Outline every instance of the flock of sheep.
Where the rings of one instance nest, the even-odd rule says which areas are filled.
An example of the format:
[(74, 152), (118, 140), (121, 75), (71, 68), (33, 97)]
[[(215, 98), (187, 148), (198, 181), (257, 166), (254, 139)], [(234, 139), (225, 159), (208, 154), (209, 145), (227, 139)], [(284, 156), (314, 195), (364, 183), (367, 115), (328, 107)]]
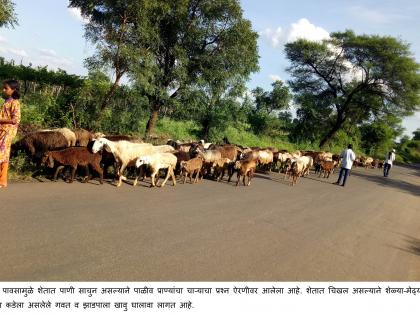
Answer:
[[(108, 136), (100, 133), (92, 133), (83, 129), (71, 130), (67, 128), (39, 130), (28, 134), (12, 145), (12, 155), (16, 155), (18, 151), (23, 151), (39, 166), (44, 165), (56, 170), (53, 176), (55, 181), (60, 173), (66, 166), (71, 168), (70, 183), (74, 180), (76, 171), (79, 166), (83, 166), (86, 171), (85, 183), (91, 178), (89, 168), (97, 173), (101, 184), (110, 166), (114, 167), (116, 178), (118, 179), (117, 188), (128, 178), (124, 175), (127, 168), (135, 168), (136, 172), (133, 186), (137, 185), (138, 181), (150, 175), (152, 187), (158, 186), (163, 187), (171, 176), (174, 187), (176, 183), (176, 175), (180, 176), (184, 183), (189, 178), (190, 183), (196, 183), (204, 177), (220, 181), (227, 175), (229, 183), (233, 175), (237, 173), (236, 185), (239, 185), (241, 178), (244, 186), (249, 186), (256, 170), (284, 172), (284, 178), (291, 178), (291, 184), (295, 185), (299, 177), (308, 175), (313, 168), (320, 175), (328, 178), (340, 163), (340, 157), (329, 152), (299, 151), (290, 153), (285, 150), (278, 150), (274, 148), (246, 147), (226, 143), (218, 145), (204, 142), (203, 140), (183, 143), (169, 139), (166, 145), (153, 145), (149, 143), (145, 143), (139, 138), (121, 135), (112, 135)], [(362, 161), (358, 160), (355, 164), (378, 166), (374, 160), (370, 158)], [(159, 186), (160, 171), (166, 170), (164, 181)]]

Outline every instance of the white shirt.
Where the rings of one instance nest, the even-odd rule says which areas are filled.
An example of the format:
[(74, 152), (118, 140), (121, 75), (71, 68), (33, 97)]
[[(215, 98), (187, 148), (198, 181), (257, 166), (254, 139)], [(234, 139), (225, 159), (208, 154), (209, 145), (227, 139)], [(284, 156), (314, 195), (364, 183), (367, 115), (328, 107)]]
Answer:
[(343, 151), (340, 156), (342, 158), (341, 167), (347, 169), (351, 169), (354, 161), (356, 158), (355, 154), (351, 149), (347, 149)]
[(392, 152), (390, 158), (388, 158), (389, 154), (390, 153), (386, 154), (385, 159), (385, 163), (392, 165), (393, 163), (394, 160), (395, 162), (395, 153)]

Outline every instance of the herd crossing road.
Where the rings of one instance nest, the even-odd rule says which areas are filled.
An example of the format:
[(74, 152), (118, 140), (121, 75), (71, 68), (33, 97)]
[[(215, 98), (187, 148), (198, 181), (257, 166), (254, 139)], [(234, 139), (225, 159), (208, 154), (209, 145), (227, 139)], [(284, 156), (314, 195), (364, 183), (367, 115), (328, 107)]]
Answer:
[(167, 187), (151, 189), (144, 186), (134, 187), (125, 183), (120, 189), (108, 183), (101, 186), (94, 180), (87, 184), (58, 182), (30, 183), (13, 183), (0, 191), (0, 281), (333, 281), (420, 281), (420, 169), (395, 166), (392, 170), (390, 178), (381, 177), (381, 170), (357, 168), (353, 171), (345, 188), (330, 184), (338, 178), (336, 173), (329, 179), (320, 179), (314, 174), (300, 180), (294, 188), (283, 180), (283, 174), (257, 174), (250, 187), (237, 186), (205, 180), (198, 184), (179, 184), (174, 188), (169, 180)]

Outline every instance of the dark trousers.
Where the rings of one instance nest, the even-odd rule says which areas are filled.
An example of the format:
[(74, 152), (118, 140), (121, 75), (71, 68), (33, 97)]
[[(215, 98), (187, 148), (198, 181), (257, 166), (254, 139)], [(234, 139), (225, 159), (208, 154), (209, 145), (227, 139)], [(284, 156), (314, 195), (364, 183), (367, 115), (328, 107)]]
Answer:
[(385, 163), (383, 167), (384, 173), (384, 177), (388, 177), (390, 168), (391, 168), (391, 164)]
[(342, 185), (344, 186), (346, 182), (348, 175), (349, 177), (350, 170), (342, 167), (340, 171), (339, 177), (337, 183), (340, 184), (342, 178), (343, 178), (343, 182)]

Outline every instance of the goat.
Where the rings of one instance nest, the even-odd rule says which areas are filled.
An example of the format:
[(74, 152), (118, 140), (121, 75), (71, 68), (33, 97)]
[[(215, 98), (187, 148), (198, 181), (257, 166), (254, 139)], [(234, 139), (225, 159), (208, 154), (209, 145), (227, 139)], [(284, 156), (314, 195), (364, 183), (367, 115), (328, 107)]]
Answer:
[(60, 132), (50, 131), (44, 132), (35, 132), (28, 134), (18, 141), (12, 145), (11, 149), (13, 157), (18, 151), (23, 151), (39, 166), (42, 157), (45, 151), (54, 150), (64, 149), (68, 146), (68, 142), (66, 138)]
[[(235, 163), (235, 168), (237, 171), (237, 181), (236, 186), (238, 186), (240, 181), (240, 178), (242, 175), (243, 179), (243, 185), (246, 186), (250, 186), (252, 177), (253, 177), (257, 165), (257, 161), (255, 160), (240, 160)], [(246, 185), (246, 177), (248, 177), (248, 182)]]
[(181, 172), (181, 177), (184, 176), (183, 184), (184, 183), (185, 184), (188, 174), (190, 178), (190, 183), (192, 183), (192, 177), (196, 174), (194, 181), (194, 183), (198, 182), (198, 180), (200, 177), (201, 172), (203, 164), (203, 160), (201, 157), (197, 157), (186, 161), (182, 161), (180, 162)]
[(321, 161), (320, 164), (320, 172), (319, 176), (320, 178), (322, 174), (323, 176), (323, 178), (329, 178), (330, 175), (333, 171), (336, 165), (336, 162), (334, 161)]
[[(88, 166), (90, 166), (99, 174), (100, 178), (100, 183), (103, 184), (103, 172), (100, 166), (101, 154), (95, 153), (97, 154), (92, 153), (85, 147), (70, 147), (65, 149), (57, 151), (49, 151), (45, 152), (42, 161), (44, 163), (49, 167), (53, 169), (55, 164), (59, 164), (53, 177), (54, 180), (57, 180), (58, 173), (66, 166), (70, 166), (72, 170), (71, 174), (70, 183), (73, 182), (77, 166), (85, 166), (88, 171)], [(89, 172), (87, 178), (85, 181), (86, 183), (90, 179)]]
[(229, 169), (231, 164), (231, 160), (227, 158), (222, 158), (220, 159), (215, 161), (212, 166), (214, 169), (214, 176), (217, 180), (219, 182), (222, 180), (227, 169), (228, 171)]
[[(143, 165), (147, 165), (151, 170), (151, 187), (157, 186), (159, 180), (159, 176), (156, 183), (155, 178), (159, 173), (160, 169), (168, 169), (166, 177), (160, 187), (164, 187), (169, 177), (171, 176), (173, 181), (173, 186), (176, 186), (176, 178), (174, 172), (175, 166), (176, 168), (177, 159), (175, 155), (171, 153), (159, 153), (161, 152), (143, 156), (138, 158), (135, 163), (136, 167), (139, 168)], [(132, 186), (136, 186), (139, 176), (137, 176)]]
[(86, 147), (93, 138), (93, 134), (90, 132), (84, 129), (76, 129), (73, 131), (76, 137), (76, 145), (78, 146), (82, 146)]
[(40, 132), (49, 132), (53, 131), (61, 133), (66, 139), (67, 141), (67, 145), (68, 147), (77, 145), (76, 144), (76, 135), (74, 132), (67, 128), (58, 128), (54, 129), (46, 129), (38, 131)]

